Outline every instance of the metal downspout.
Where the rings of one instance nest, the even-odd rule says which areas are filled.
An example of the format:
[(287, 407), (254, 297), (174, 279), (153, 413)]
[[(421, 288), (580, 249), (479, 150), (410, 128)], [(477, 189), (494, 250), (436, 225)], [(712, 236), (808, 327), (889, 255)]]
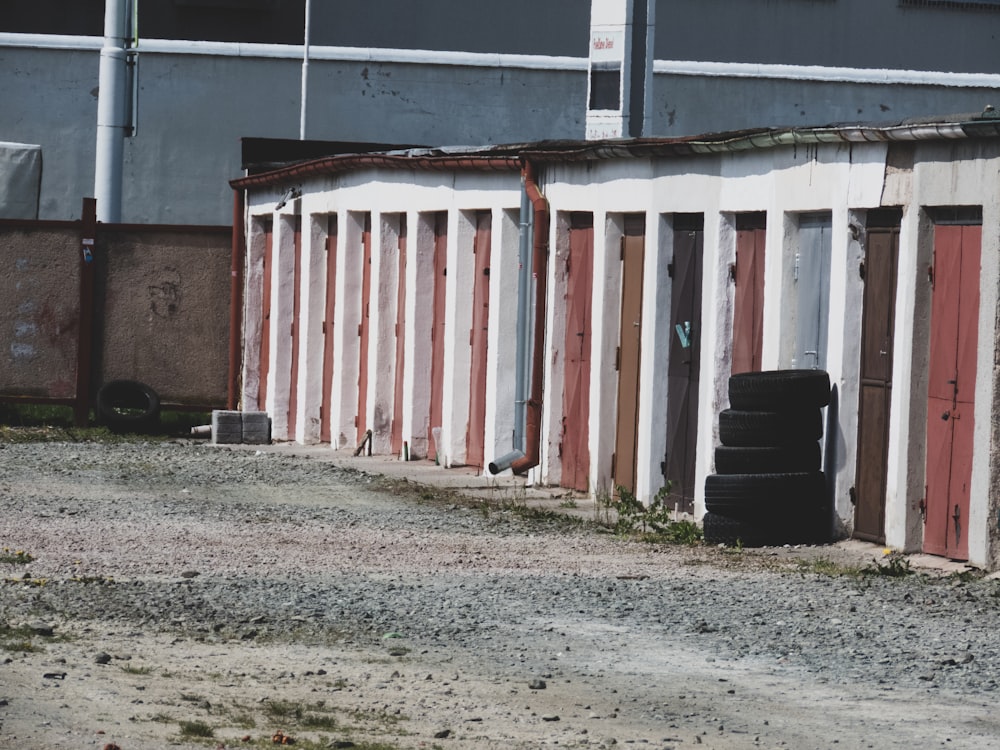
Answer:
[(100, 55), (95, 175), (95, 195), (97, 202), (97, 218), (99, 222), (116, 223), (121, 222), (122, 200), (122, 171), (126, 130), (126, 0), (106, 0), (105, 7), (104, 40)]
[(235, 188), (234, 193), (231, 262), (230, 310), (229, 331), (229, 354), (227, 388), (227, 409), (235, 411), (240, 399), (240, 372), (242, 361), (242, 332), (241, 327), (243, 296), (243, 261), (245, 253), (245, 192)]
[[(515, 386), (515, 422), (513, 450), (489, 464), (490, 473), (495, 474), (509, 468), (516, 474), (522, 474), (538, 465), (540, 458), (542, 396), (549, 218), (548, 205), (536, 182), (534, 165), (525, 160), (522, 170), (523, 187), (521, 213), (520, 259), (517, 358), (517, 380)], [(532, 247), (530, 272), (527, 263), (529, 234)], [(532, 346), (528, 347), (529, 330)], [(530, 396), (525, 398), (530, 385)]]

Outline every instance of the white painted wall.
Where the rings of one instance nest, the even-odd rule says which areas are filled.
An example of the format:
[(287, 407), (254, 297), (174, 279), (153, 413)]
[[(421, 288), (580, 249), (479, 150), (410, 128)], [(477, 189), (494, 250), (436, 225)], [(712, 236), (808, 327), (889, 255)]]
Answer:
[[(705, 217), (697, 474), (702, 478), (712, 472), (718, 412), (728, 406), (736, 215), (754, 211), (767, 212), (763, 365), (768, 370), (786, 365), (781, 342), (789, 322), (786, 280), (794, 263), (798, 217), (803, 212), (829, 211), (832, 220), (828, 368), (835, 391), (835, 407), (828, 409), (827, 465), (839, 532), (850, 533), (854, 519), (850, 493), (855, 477), (863, 283), (857, 270), (863, 257), (865, 212), (880, 206), (902, 206), (886, 512), (886, 543), (910, 551), (920, 549), (930, 292), (926, 281), (933, 227), (922, 206), (983, 205), (983, 240), (970, 555), (976, 565), (994, 565), (996, 543), (991, 524), (997, 502), (990, 483), (996, 460), (992, 440), (996, 313), (1000, 283), (1000, 203), (993, 186), (1000, 167), (1000, 144), (944, 141), (916, 144), (914, 169), (887, 163), (888, 146), (878, 143), (785, 147), (693, 157), (601, 160), (543, 165), (541, 182), (551, 210), (541, 461), (532, 481), (557, 484), (562, 474), (558, 456), (561, 426), (567, 217), (570, 211), (591, 211), (595, 226), (590, 443), (593, 491), (609, 493), (611, 455), (615, 445), (617, 383), (614, 360), (619, 334), (621, 279), (620, 243), (626, 214), (645, 214), (646, 229), (637, 496), (647, 501), (663, 484), (659, 466), (664, 450), (670, 287), (665, 268), (671, 257), (671, 215), (701, 211)], [(375, 246), (393, 247), (392, 225), (405, 210), (411, 228), (406, 305), (405, 434), (417, 457), (426, 446), (429, 358), (430, 275), (434, 211), (449, 212), (446, 374), (441, 463), (446, 467), (464, 461), (469, 389), (468, 334), (471, 317), (471, 248), (476, 210), (488, 210), (492, 217), (491, 297), (486, 438), (487, 458), (509, 451), (512, 422), (519, 188), (518, 175), (370, 170), (319, 180), (303, 201), (310, 216), (337, 211), (340, 221), (334, 420), (337, 447), (353, 444), (353, 419), (357, 395), (356, 330), (360, 300), (360, 227), (365, 212), (371, 211)], [(272, 315), (272, 384), (268, 404), (280, 436), (283, 381), (289, 369), (280, 334), (288, 314), (289, 291), (279, 284), (287, 273), (288, 221), (275, 221), (275, 298)], [(252, 310), (259, 283), (260, 222), (252, 219), (248, 255), (246, 395), (253, 386), (254, 340), (260, 325)], [(390, 346), (373, 346), (371, 407), (392, 397)], [(373, 270), (373, 289), (380, 289), (380, 316), (395, 323), (396, 273), (382, 261), (383, 271)], [(299, 397), (303, 418), (313, 413), (317, 356), (304, 354)], [(321, 298), (317, 259), (305, 276), (313, 316)], [(272, 212), (275, 191), (260, 191), (250, 202), (251, 215)], [(300, 440), (313, 439), (309, 419), (301, 419)], [(704, 513), (703, 484), (696, 493), (695, 515)], [(315, 221), (309, 247), (323, 244)]]

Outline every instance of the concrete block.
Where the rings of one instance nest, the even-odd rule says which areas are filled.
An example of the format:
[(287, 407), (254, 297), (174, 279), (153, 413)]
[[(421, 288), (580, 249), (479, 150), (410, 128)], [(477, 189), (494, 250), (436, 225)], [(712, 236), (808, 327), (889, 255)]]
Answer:
[(266, 444), (270, 443), (271, 421), (266, 412), (242, 412), (242, 442), (249, 444)]
[(216, 444), (240, 444), (243, 439), (243, 430), (241, 413), (237, 411), (216, 410), (212, 411), (212, 422), (211, 426), (212, 442)]

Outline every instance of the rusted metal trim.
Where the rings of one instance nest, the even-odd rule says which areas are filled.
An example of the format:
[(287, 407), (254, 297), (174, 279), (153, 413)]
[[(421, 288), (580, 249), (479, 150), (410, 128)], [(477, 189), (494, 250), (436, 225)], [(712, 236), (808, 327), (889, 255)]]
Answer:
[(322, 175), (326, 175), (366, 168), (406, 169), (434, 171), (517, 171), (522, 167), (519, 157), (502, 157), (478, 155), (425, 155), (415, 156), (399, 154), (353, 154), (323, 158), (231, 180), (230, 185), (236, 189), (270, 186), (293, 180)]
[(524, 160), (522, 170), (524, 187), (532, 204), (534, 214), (533, 233), (532, 273), (535, 280), (535, 299), (531, 390), (526, 404), (525, 455), (514, 461), (510, 468), (516, 474), (522, 474), (540, 463), (540, 453), (543, 389), (543, 367), (545, 359), (545, 331), (546, 321), (549, 214), (548, 204), (536, 181), (536, 171), (532, 162)]
[(80, 227), (79, 264), (80, 271), (78, 343), (76, 383), (76, 394), (74, 406), (74, 422), (77, 427), (86, 427), (89, 421), (94, 317), (94, 299), (97, 225), (96, 198), (83, 198)]
[(243, 269), (245, 250), (244, 211), (244, 191), (234, 189), (232, 236), (230, 293), (229, 346), (227, 382), (227, 410), (235, 410), (240, 400), (240, 378), (242, 342)]

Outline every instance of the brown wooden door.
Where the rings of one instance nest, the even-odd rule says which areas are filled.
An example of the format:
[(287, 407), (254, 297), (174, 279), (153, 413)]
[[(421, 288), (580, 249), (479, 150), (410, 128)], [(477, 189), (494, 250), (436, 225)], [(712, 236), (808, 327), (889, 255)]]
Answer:
[(264, 223), (264, 238), (265, 242), (262, 269), (262, 318), (259, 363), (259, 383), (257, 399), (257, 408), (261, 411), (266, 411), (267, 385), (269, 373), (270, 327), (271, 303), (272, 292), (271, 273), (273, 258), (273, 222), (269, 220)]
[(892, 383), (894, 314), (899, 242), (898, 221), (895, 226), (884, 227), (868, 226), (864, 264), (863, 318), (862, 326), (856, 482), (854, 495), (855, 511), (853, 536), (878, 543), (884, 543), (885, 502), (888, 452), (888, 433)]
[(321, 424), (320, 429), (320, 440), (329, 444), (332, 440), (330, 419), (332, 406), (332, 385), (334, 365), (334, 318), (336, 298), (337, 225), (337, 215), (331, 215), (328, 219), (326, 246), (326, 287), (323, 326), (324, 341), (322, 395), (320, 411)]
[(934, 262), (931, 270), (932, 282), (931, 325), (928, 394), (926, 490), (924, 551), (958, 560), (968, 559), (968, 523), (974, 423), (974, 397), (978, 332), (981, 226), (939, 225), (934, 230)]
[(668, 505), (684, 512), (694, 512), (695, 466), (697, 433), (703, 248), (703, 215), (677, 217), (674, 221), (671, 295), (671, 323), (668, 372), (667, 419), (667, 449), (665, 465), (665, 478), (669, 483), (667, 498)]
[(571, 214), (569, 232), (569, 250), (566, 260), (566, 327), (564, 345), (565, 358), (562, 429), (560, 445), (561, 469), (561, 486), (584, 491), (589, 489), (590, 460), (589, 447), (589, 416), (591, 349), (591, 320), (593, 277), (593, 214), (579, 212)]
[(622, 291), (619, 348), (617, 361), (619, 377), (617, 403), (616, 446), (613, 464), (613, 474), (616, 491), (620, 487), (633, 494), (635, 490), (637, 445), (638, 441), (638, 421), (642, 298), (644, 251), (644, 216), (626, 216), (625, 231), (621, 245), (622, 273)]
[(739, 215), (736, 221), (737, 235), (736, 242), (735, 287), (733, 331), (732, 373), (756, 371), (761, 370), (761, 359), (763, 332), (763, 309), (766, 221), (765, 213)]
[(395, 350), (395, 367), (394, 400), (391, 434), (391, 451), (398, 456), (402, 453), (403, 443), (403, 385), (405, 346), (405, 323), (407, 240), (406, 215), (401, 213), (399, 227), (398, 250), (397, 297), (395, 332), (396, 345)]
[(446, 289), (447, 257), (447, 212), (441, 212), (435, 215), (433, 270), (433, 317), (431, 333), (432, 338), (429, 421), (428, 428), (428, 459), (437, 460), (437, 440), (433, 434), (435, 429), (440, 429), (443, 418), (443, 397)]
[(473, 250), (475, 257), (475, 267), (473, 283), (473, 300), (472, 327), (470, 333), (471, 361), (469, 414), (466, 439), (466, 464), (482, 468), (484, 464), (485, 451), (484, 442), (486, 407), (487, 353), (489, 314), (491, 234), (491, 212), (481, 211), (476, 214), (476, 232)]
[(301, 217), (296, 215), (294, 223), (293, 252), (293, 314), (290, 328), (291, 352), (289, 391), (287, 419), (287, 434), (289, 440), (295, 440), (297, 423), (300, 338), (301, 293), (300, 289), (302, 272), (302, 236)]
[(358, 404), (356, 421), (357, 429), (357, 438), (359, 445), (368, 430), (367, 421), (368, 364), (370, 331), (371, 264), (372, 249), (371, 244), (371, 214), (366, 214), (362, 238), (362, 286), (361, 313), (358, 331), (359, 339), (359, 366), (358, 389)]

